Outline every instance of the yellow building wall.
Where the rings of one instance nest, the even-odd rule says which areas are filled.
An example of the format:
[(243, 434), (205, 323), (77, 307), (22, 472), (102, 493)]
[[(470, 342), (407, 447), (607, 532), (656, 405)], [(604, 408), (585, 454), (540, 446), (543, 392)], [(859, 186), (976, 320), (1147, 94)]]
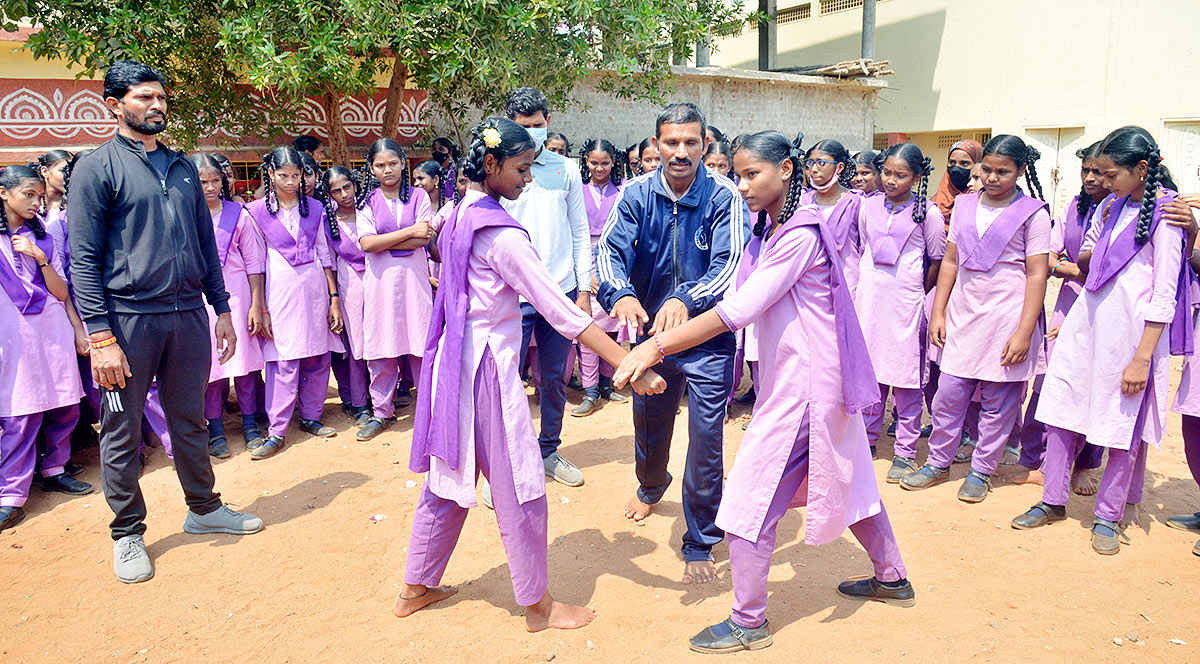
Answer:
[[(1010, 133), (1040, 141), (1056, 135), (1045, 128), (1065, 128), (1058, 159), (1049, 159), (1053, 146), (1040, 145), (1045, 161), (1038, 170), (1057, 168), (1066, 185), (1078, 190), (1078, 163), (1072, 163), (1074, 148), (1086, 146), (1119, 126), (1137, 123), (1157, 137), (1167, 162), (1186, 185), (1200, 189), (1200, 85), (1200, 43), (1195, 34), (1200, 21), (1200, 3), (1195, 0), (886, 0), (877, 3), (876, 59), (889, 60), (896, 75), (887, 77), (888, 88), (880, 93), (875, 116), (875, 133), (902, 132), (917, 136), (922, 147), (936, 142), (935, 134), (989, 127), (993, 134)], [(812, 18), (778, 25), (778, 67), (827, 64), (860, 56), (862, 9), (819, 15), (819, 0), (780, 0), (779, 11), (811, 2)], [(758, 32), (745, 29), (741, 36), (719, 39), (713, 65), (756, 68)]]

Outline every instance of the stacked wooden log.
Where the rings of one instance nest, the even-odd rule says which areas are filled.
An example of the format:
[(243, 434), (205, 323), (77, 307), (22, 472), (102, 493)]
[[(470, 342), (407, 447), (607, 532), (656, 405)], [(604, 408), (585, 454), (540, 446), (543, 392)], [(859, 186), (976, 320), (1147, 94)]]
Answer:
[(814, 65), (785, 68), (777, 70), (793, 73), (826, 76), (841, 78), (876, 77), (894, 74), (894, 71), (889, 68), (890, 60), (855, 59), (827, 65)]

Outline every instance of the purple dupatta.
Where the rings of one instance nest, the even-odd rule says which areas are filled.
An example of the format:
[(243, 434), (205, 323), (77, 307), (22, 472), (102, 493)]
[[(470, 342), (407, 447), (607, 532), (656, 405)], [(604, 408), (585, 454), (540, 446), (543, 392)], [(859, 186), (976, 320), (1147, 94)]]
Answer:
[[(1103, 228), (1089, 264), (1089, 272), (1084, 286), (1088, 291), (1097, 292), (1122, 271), (1139, 251), (1150, 243), (1138, 245), (1136, 239), (1137, 219), (1125, 227), (1116, 237), (1111, 239), (1113, 230), (1124, 207), (1140, 207), (1141, 203), (1126, 197), (1112, 201), (1103, 214)], [(1175, 314), (1169, 330), (1169, 345), (1171, 355), (1193, 355), (1193, 338), (1191, 288), (1191, 272), (1188, 257), (1184, 256), (1183, 263), (1177, 281)], [(1149, 232), (1151, 238), (1161, 222), (1164, 205), (1174, 200), (1177, 192), (1162, 188), (1162, 194), (1156, 199)]]
[(230, 201), (224, 201), (220, 212), (214, 225), (214, 233), (220, 261), (223, 268), (226, 264), (234, 233), (243, 208), (242, 204)]
[[(839, 252), (844, 255), (848, 247), (852, 247), (856, 254), (861, 254), (860, 233), (858, 227), (858, 215), (860, 206), (866, 198), (861, 191), (854, 189), (848, 189), (846, 194), (835, 204), (830, 212), (826, 227), (833, 237)], [(820, 207), (815, 201), (816, 190), (810, 189), (801, 194), (800, 206), (812, 205)]]
[(1040, 209), (1047, 209), (1047, 203), (1026, 195), (1018, 189), (1015, 198), (1001, 211), (996, 219), (980, 237), (976, 223), (976, 215), (980, 194), (966, 194), (956, 197), (954, 211), (955, 242), (957, 246), (958, 266), (985, 273), (992, 268), (1017, 231)]
[[(865, 241), (870, 244), (873, 261), (876, 265), (892, 266), (896, 265), (903, 250), (912, 234), (921, 226), (911, 219), (915, 207), (916, 196), (911, 197), (908, 202), (889, 211), (886, 196), (867, 196), (863, 205), (868, 224), (866, 228), (860, 229), (860, 236), (865, 236)], [(913, 223), (907, 224), (901, 220), (887, 228), (886, 224), (877, 230), (869, 225), (871, 219), (886, 219), (891, 215), (898, 215), (907, 208), (909, 212), (907, 219)], [(935, 205), (927, 200), (926, 215)]]
[(838, 348), (840, 359), (843, 397), (848, 415), (865, 410), (879, 403), (880, 392), (851, 293), (844, 277), (843, 264), (838, 248), (836, 238), (815, 208), (806, 206), (797, 210), (764, 244), (762, 250), (763, 254), (772, 250), (782, 236), (804, 226), (814, 225), (818, 227), (822, 244), (830, 264), (830, 281)]
[[(399, 201), (398, 211), (404, 218), (399, 219), (380, 189), (376, 189), (368, 196), (367, 203), (372, 212), (377, 233), (381, 235), (397, 231), (414, 225), (416, 221), (414, 213), (410, 215), (404, 215), (405, 211), (410, 209), (409, 205), (416, 194), (416, 188), (410, 187), (408, 202)], [(389, 253), (394, 257), (404, 257), (412, 255), (413, 251), (409, 250), (389, 249)]]
[(339, 238), (334, 240), (331, 230), (332, 224), (339, 224), (335, 214), (331, 217), (326, 210), (325, 215), (325, 233), (330, 246), (338, 257), (350, 265), (357, 272), (362, 274), (365, 270), (365, 254), (356, 240), (347, 236), (344, 228), (339, 227)]
[[(466, 332), (470, 285), (467, 279), (468, 264), (476, 233), (485, 228), (504, 227), (519, 229), (527, 235), (527, 231), (495, 200), (488, 196), (479, 196), (458, 204), (443, 228), (439, 242), (443, 259), (441, 278), (434, 302), (419, 382), (417, 407), (414, 417), (413, 439), (409, 468), (416, 473), (430, 471), (431, 457), (441, 458), (453, 471), (459, 469), (459, 408), (471, 406), (459, 402), (462, 379), (463, 338)], [(434, 374), (435, 364), (439, 370)]]
[[(44, 309), (49, 293), (40, 268), (30, 269), (22, 258), (23, 254), (13, 251), (13, 260), (12, 264), (5, 260), (0, 260), (0, 286), (6, 293), (22, 315), (39, 315)], [(38, 240), (29, 227), (25, 226), (16, 231), (16, 235), (29, 235), (31, 240), (46, 254), (48, 262), (53, 259), (53, 242), (49, 235)]]
[(323, 205), (315, 199), (307, 198), (307, 215), (300, 217), (300, 230), (299, 237), (293, 237), (277, 215), (267, 211), (266, 199), (260, 199), (248, 204), (245, 208), (262, 232), (267, 243), (282, 255), (291, 266), (305, 265), (316, 260), (315, 246), (324, 209)]

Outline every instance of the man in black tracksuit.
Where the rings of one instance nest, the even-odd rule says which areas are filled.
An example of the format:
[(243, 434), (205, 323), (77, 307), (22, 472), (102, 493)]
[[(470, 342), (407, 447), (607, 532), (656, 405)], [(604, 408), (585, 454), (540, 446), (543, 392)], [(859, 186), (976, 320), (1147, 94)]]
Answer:
[(114, 569), (119, 580), (130, 584), (152, 578), (154, 569), (144, 545), (146, 507), (138, 482), (143, 409), (151, 381), (156, 380), (173, 444), (175, 466), (189, 507), (183, 530), (193, 533), (250, 533), (262, 529), (262, 520), (227, 509), (215, 492), (202, 401), (210, 372), (211, 352), (205, 298), (219, 315), (214, 331), (225, 362), (235, 351), (236, 340), (225, 292), (211, 218), (200, 185), (197, 169), (186, 156), (161, 146), (154, 137), (166, 127), (166, 97), (160, 73), (143, 64), (129, 61), (114, 64), (105, 77), (105, 102), (119, 122), (116, 136), (79, 160), (73, 169), (67, 208), (73, 282), (79, 312), (89, 332), (93, 375), (101, 389), (101, 439), (102, 477), (107, 500), (113, 512)]

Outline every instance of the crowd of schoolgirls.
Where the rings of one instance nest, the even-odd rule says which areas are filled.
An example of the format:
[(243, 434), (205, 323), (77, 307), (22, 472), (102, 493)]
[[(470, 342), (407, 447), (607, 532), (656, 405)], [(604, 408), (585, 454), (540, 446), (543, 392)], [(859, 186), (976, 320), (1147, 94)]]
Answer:
[[(1171, 410), (1181, 414), (1188, 465), (1200, 483), (1200, 388), (1191, 385), (1197, 298), (1196, 198), (1179, 195), (1153, 136), (1139, 127), (1123, 127), (1078, 153), (1084, 189), (1052, 220), (1036, 173), (1037, 151), (1011, 134), (954, 144), (940, 188), (928, 195), (933, 161), (911, 142), (853, 155), (835, 139), (803, 144), (770, 131), (728, 139), (704, 123), (701, 164), (736, 188), (758, 220), (722, 303), (625, 351), (618, 343), (636, 341), (593, 298), (592, 311), (582, 313), (545, 274), (525, 232), (498, 202), (520, 196), (537, 149), (578, 157), (594, 251), (629, 178), (660, 172), (661, 148), (653, 137), (622, 150), (605, 139), (588, 139), (575, 154), (566, 135), (549, 133), (542, 147), (512, 121), (492, 117), (475, 129), (465, 154), (447, 138), (434, 142), (431, 158), (417, 164), (390, 138), (371, 144), (361, 168), (321, 166), (311, 138), (263, 156), (261, 196), (246, 203), (233, 194), (230, 161), (217, 153), (192, 155), (208, 205), (238, 340), (232, 360), (213, 363), (204, 405), (212, 457), (231, 456), (222, 415), (239, 411), (246, 450), (255, 461), (279, 454), (296, 410), (301, 431), (322, 438), (336, 433), (322, 421), (330, 373), (361, 442), (388, 428), (417, 392), (412, 468), (429, 473), (414, 521), (434, 533), (410, 546), (406, 584), (394, 611), (402, 617), (455, 592), (438, 584), (474, 494), (476, 473), (487, 475), (519, 602), (529, 608), (529, 629), (583, 626), (591, 611), (554, 602), (546, 589), (545, 494), (536, 487), (542, 468), (512, 441), (513, 411), (511, 336), (518, 295), (534, 305), (560, 334), (576, 340), (582, 402), (571, 414), (586, 417), (628, 381), (642, 395), (664, 389), (651, 368), (667, 357), (734, 329), (753, 387), (735, 400), (757, 403), (716, 520), (729, 534), (736, 600), (732, 617), (691, 640), (695, 650), (719, 652), (768, 646), (765, 582), (778, 519), (819, 480), (841, 496), (835, 515), (810, 513), (809, 542), (831, 542), (848, 526), (868, 550), (875, 578), (838, 586), (844, 596), (910, 606), (915, 600), (869, 465), (887, 431), (895, 435), (886, 481), (916, 491), (947, 481), (954, 463), (970, 464), (957, 496), (980, 503), (1000, 477), (1044, 484), (1042, 500), (1011, 522), (1019, 530), (1065, 520), (1069, 494), (1096, 495), (1091, 547), (1114, 555), (1142, 496), (1148, 447), (1160, 444)], [(92, 491), (70, 458), (72, 433), (93, 431), (79, 411), (101, 409), (88, 366), (89, 342), (73, 303), (64, 217), (74, 155), (55, 149), (29, 165), (0, 169), (0, 286), (0, 520), (15, 526), (32, 483), (73, 495)], [(1167, 401), (1171, 355), (1188, 357), (1174, 404)], [(146, 422), (171, 452), (166, 423), (156, 419), (153, 389)], [(1172, 526), (1200, 533), (1199, 513), (1168, 519)], [(1050, 279), (1062, 282), (1052, 315), (1044, 312)], [(917, 462), (922, 438), (928, 438), (928, 460)]]

